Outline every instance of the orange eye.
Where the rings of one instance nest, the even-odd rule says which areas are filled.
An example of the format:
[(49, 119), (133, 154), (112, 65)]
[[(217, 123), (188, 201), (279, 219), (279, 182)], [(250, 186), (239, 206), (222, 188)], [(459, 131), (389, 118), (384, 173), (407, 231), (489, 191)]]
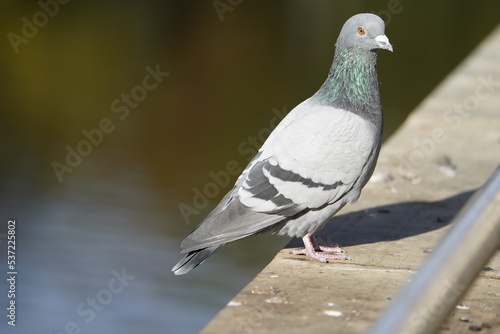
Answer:
[(359, 27), (357, 31), (358, 31), (358, 34), (362, 36), (366, 34), (366, 31), (361, 27)]

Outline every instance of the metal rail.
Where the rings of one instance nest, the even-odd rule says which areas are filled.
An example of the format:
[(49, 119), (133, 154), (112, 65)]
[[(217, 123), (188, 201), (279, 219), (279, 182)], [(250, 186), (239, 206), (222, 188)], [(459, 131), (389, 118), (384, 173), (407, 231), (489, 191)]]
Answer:
[(426, 260), (413, 279), (404, 289), (371, 330), (369, 334), (412, 334), (435, 333), (486, 264), (500, 245), (500, 166), (482, 188), (476, 191), (453, 219), (453, 225)]

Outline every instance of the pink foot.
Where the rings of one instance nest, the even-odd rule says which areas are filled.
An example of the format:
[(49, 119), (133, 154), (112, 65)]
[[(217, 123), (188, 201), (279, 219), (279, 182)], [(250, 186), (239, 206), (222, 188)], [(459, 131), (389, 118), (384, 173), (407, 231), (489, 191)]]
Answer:
[(290, 253), (298, 255), (304, 255), (308, 256), (313, 259), (324, 263), (328, 262), (328, 259), (333, 260), (349, 260), (350, 258), (341, 253), (345, 253), (345, 250), (338, 246), (329, 247), (325, 246), (320, 246), (313, 235), (307, 235), (303, 237), (303, 240), (305, 247), (304, 249), (294, 250)]

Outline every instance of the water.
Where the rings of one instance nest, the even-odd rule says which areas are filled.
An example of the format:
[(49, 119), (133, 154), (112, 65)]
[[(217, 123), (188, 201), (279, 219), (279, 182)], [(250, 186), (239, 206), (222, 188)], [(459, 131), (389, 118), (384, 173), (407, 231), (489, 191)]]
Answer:
[[(379, 70), (386, 120), (387, 137), (416, 105), (497, 24), (498, 5), (489, 2), (457, 3), (451, 1), (438, 3), (402, 1), (389, 17), (387, 1), (333, 2), (244, 2), (223, 14), (223, 22), (211, 3), (155, 2), (111, 2), (66, 3), (33, 35), (17, 46), (17, 54), (7, 37), (0, 51), (2, 116), (0, 184), (0, 273), (0, 302), (4, 311), (7, 304), (6, 266), (7, 220), (16, 219), (16, 257), (18, 274), (16, 283), (17, 327), (8, 326), (4, 312), (0, 325), (1, 333), (61, 333), (81, 329), (81, 333), (197, 333), (272, 258), (288, 239), (262, 235), (228, 245), (191, 274), (176, 278), (169, 270), (180, 258), (179, 243), (222, 197), (280, 115), (315, 92), (325, 78), (333, 56), (333, 45), (343, 21), (354, 13), (374, 10), (390, 21), (386, 31), (396, 52), (380, 52)], [(23, 3), (3, 2), (1, 31), (22, 35), (23, 17), (30, 19), (42, 9), (38, 3)], [(183, 217), (178, 207), (182, 204), (194, 209), (188, 218)], [(198, 190), (210, 198), (192, 202)], [(72, 150), (83, 152), (79, 158), (67, 154)]]
[[(259, 259), (247, 267), (247, 263), (253, 256), (240, 249), (228, 246), (228, 251), (220, 253), (226, 260), (214, 261), (213, 266), (201, 266), (195, 275), (176, 277), (169, 270), (180, 257), (178, 249), (181, 236), (175, 229), (189, 230), (179, 218), (179, 214), (167, 204), (176, 202), (174, 195), (167, 190), (156, 188), (148, 170), (129, 153), (124, 151), (102, 150), (89, 157), (89, 163), (81, 166), (80, 172), (61, 184), (43, 186), (43, 191), (33, 194), (27, 189), (17, 193), (22, 187), (18, 180), (11, 179), (9, 195), (3, 197), (2, 217), (16, 220), (18, 276), (18, 329), (25, 333), (60, 333), (69, 324), (76, 324), (83, 332), (104, 333), (118, 331), (122, 333), (155, 332), (163, 328), (176, 328), (175, 333), (189, 333), (201, 328), (234, 293), (268, 261), (280, 243), (269, 249), (255, 249), (254, 254)], [(99, 178), (94, 171), (113, 170), (113, 177)], [(124, 281), (110, 282), (118, 274)], [(4, 252), (0, 263), (7, 263)], [(1, 247), (5, 246), (6, 239), (2, 239)]]

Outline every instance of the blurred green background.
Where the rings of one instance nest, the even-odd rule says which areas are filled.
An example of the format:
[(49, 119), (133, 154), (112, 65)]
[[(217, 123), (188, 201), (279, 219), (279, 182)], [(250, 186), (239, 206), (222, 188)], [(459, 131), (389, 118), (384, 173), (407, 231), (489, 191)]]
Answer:
[[(394, 47), (394, 53), (380, 52), (378, 65), (385, 116), (385, 137), (389, 136), (425, 96), (499, 23), (500, 2), (490, 1), (289, 1), (66, 1), (1, 1), (0, 6), (0, 31), (4, 35), (0, 49), (1, 148), (0, 185), (0, 269), (6, 274), (6, 232), (8, 219), (17, 220), (18, 304), (17, 332), (59, 333), (74, 322), (83, 333), (198, 332), (274, 255), (288, 240), (265, 235), (231, 244), (187, 276), (175, 277), (169, 270), (180, 259), (179, 244), (236, 181), (236, 174), (226, 186), (211, 190), (208, 203), (204, 203), (186, 220), (179, 210), (179, 205), (193, 206), (194, 195), (213, 181), (212, 173), (225, 171), (230, 160), (242, 169), (250, 157), (251, 137), (266, 134), (277, 111), (288, 111), (315, 92), (326, 77), (333, 58), (334, 44), (344, 20), (359, 12), (378, 12), (387, 24), (386, 32)], [(114, 272), (123, 270), (134, 277), (119, 293), (104, 293)], [(53, 167), (67, 165), (68, 148), (82, 152), (58, 179)], [(95, 298), (99, 304), (92, 319), (80, 311), (90, 308), (88, 298)], [(169, 75), (159, 76), (158, 86), (150, 76), (144, 88), (145, 77), (157, 68)], [(1, 317), (1, 333), (15, 332)], [(96, 144), (89, 146), (83, 131), (93, 133)], [(104, 119), (109, 133), (96, 134)], [(1, 293), (0, 304), (4, 310), (8, 299)]]

